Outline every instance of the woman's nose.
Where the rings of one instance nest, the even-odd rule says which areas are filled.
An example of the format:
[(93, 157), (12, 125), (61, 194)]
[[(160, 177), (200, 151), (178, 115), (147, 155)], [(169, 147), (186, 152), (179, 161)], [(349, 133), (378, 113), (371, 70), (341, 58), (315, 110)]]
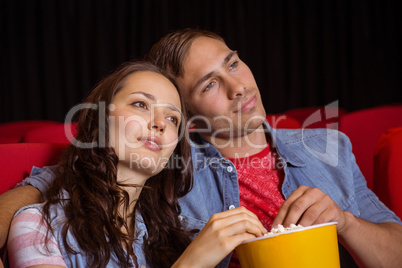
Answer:
[(164, 133), (166, 126), (165, 120), (163, 114), (159, 113), (155, 113), (155, 114), (151, 119), (148, 125), (149, 129), (154, 131), (157, 132)]

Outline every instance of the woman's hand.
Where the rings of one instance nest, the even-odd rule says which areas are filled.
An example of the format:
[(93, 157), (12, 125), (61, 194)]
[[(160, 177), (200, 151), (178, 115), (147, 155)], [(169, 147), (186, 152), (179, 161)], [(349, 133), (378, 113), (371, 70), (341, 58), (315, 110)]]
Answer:
[(244, 241), (250, 239), (264, 235), (267, 231), (263, 226), (255, 214), (243, 207), (240, 207), (235, 209), (215, 214), (212, 216), (205, 226), (172, 267), (214, 267), (236, 247)]

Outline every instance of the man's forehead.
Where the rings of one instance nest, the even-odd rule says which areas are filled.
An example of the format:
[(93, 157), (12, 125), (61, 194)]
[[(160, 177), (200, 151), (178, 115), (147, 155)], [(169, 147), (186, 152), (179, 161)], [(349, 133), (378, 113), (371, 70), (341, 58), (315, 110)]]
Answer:
[(189, 48), (183, 62), (183, 72), (182, 76), (177, 78), (180, 89), (184, 96), (189, 97), (193, 91), (199, 80), (218, 69), (223, 64), (230, 53), (233, 53), (222, 40), (202, 36), (195, 39)]
[(228, 54), (232, 52), (225, 43), (219, 40), (207, 37), (199, 37), (192, 43), (183, 62), (183, 77), (186, 81), (187, 76), (194, 78), (194, 76), (202, 76), (212, 71), (220, 66), (225, 60)]
[(226, 51), (230, 51), (230, 48), (221, 40), (203, 36), (202, 36), (195, 39), (190, 46), (190, 47), (187, 53), (187, 57), (186, 58), (194, 56), (205, 55), (209, 55), (212, 53), (217, 53)]

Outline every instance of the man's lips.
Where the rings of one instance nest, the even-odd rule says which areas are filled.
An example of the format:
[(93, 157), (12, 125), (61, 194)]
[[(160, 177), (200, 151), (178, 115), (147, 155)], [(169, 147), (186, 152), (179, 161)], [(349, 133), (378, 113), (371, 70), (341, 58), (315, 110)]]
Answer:
[(241, 104), (241, 107), (235, 111), (236, 113), (241, 112), (246, 112), (250, 110), (254, 107), (255, 107), (256, 103), (257, 103), (257, 99), (256, 94), (249, 99)]
[(140, 141), (144, 142), (144, 145), (149, 149), (153, 151), (158, 151), (162, 150), (161, 146), (161, 142), (159, 138), (155, 136), (148, 136), (140, 138)]

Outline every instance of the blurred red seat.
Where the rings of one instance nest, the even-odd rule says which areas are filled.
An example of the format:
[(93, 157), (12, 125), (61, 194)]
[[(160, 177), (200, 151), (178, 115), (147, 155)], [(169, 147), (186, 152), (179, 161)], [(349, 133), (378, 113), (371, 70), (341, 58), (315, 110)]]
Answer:
[(277, 128), (294, 129), (301, 128), (301, 124), (296, 120), (284, 114), (268, 114), (266, 117), (266, 121), (269, 123), (272, 128)]
[(54, 121), (38, 120), (33, 120), (31, 121), (23, 121), (9, 122), (0, 124), (0, 144), (3, 143), (16, 143), (21, 142), (26, 132), (33, 130), (37, 128), (46, 126), (55, 125), (56, 125), (60, 123)]
[[(68, 139), (67, 135), (72, 134), (73, 137), (76, 137), (77, 132), (76, 127), (76, 123), (57, 123), (59, 124), (45, 126), (28, 131), (23, 137), (22, 142), (31, 143), (43, 142), (54, 143), (70, 143), (69, 139)], [(66, 134), (66, 130), (68, 131)]]
[(402, 185), (402, 127), (398, 128), (388, 129), (380, 138), (375, 149), (374, 158), (374, 170), (373, 183), (374, 191), (383, 203), (396, 213), (402, 219), (402, 197), (401, 193)]
[(386, 106), (381, 106), (349, 113), (342, 115), (340, 119), (339, 130), (346, 134), (350, 138), (357, 163), (366, 179), (369, 188), (373, 190), (373, 165), (375, 148), (380, 137), (385, 131), (391, 128), (402, 126), (402, 105), (388, 105)]
[(346, 110), (342, 108), (330, 106), (324, 106), (320, 107), (308, 107), (292, 109), (285, 112), (285, 116), (286, 115), (298, 121), (302, 128), (326, 128), (337, 129), (340, 116), (346, 114)]
[(44, 166), (57, 164), (62, 153), (68, 145), (66, 144), (42, 143), (15, 143), (13, 144), (0, 144), (0, 172), (2, 179), (0, 185), (0, 194), (12, 188), (30, 174), (30, 172), (33, 166), (43, 167)]

